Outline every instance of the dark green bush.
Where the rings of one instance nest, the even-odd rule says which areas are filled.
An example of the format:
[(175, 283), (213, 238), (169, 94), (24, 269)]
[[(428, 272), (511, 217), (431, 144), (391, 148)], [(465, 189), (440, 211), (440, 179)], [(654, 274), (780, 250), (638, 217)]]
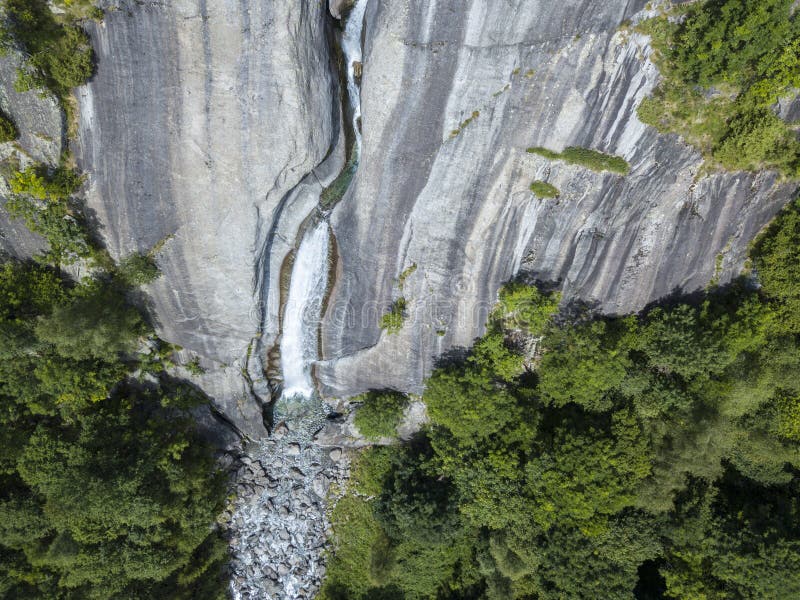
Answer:
[(19, 133), (17, 128), (11, 119), (3, 113), (0, 113), (0, 143), (8, 142), (16, 140), (19, 136)]
[(118, 268), (117, 272), (120, 278), (128, 285), (133, 287), (143, 285), (150, 283), (159, 277), (160, 272), (153, 258), (148, 254), (135, 253), (122, 260)]
[(396, 437), (396, 428), (400, 423), (404, 411), (408, 403), (408, 397), (404, 394), (390, 390), (372, 391), (355, 399), (364, 403), (356, 412), (355, 419), (355, 424), (358, 429), (365, 437), (374, 440), (384, 437)]

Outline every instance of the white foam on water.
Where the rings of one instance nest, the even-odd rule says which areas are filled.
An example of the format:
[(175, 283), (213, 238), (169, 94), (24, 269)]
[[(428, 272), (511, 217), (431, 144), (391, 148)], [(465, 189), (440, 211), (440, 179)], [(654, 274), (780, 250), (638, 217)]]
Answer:
[(297, 252), (293, 266), (288, 297), (284, 314), (281, 347), (281, 367), (284, 385), (283, 396), (287, 398), (296, 396), (309, 397), (313, 395), (315, 389), (311, 374), (311, 365), (318, 357), (318, 329), (328, 277), (329, 225), (324, 221), (306, 233)]
[(355, 77), (355, 63), (361, 63), (363, 59), (361, 42), (365, 12), (369, 0), (357, 0), (348, 17), (341, 43), (343, 53), (347, 62), (347, 75), (348, 95), (353, 115), (353, 128), (355, 133), (357, 149), (359, 156), (361, 151), (361, 133), (358, 123), (361, 116), (361, 107), (360, 90)]

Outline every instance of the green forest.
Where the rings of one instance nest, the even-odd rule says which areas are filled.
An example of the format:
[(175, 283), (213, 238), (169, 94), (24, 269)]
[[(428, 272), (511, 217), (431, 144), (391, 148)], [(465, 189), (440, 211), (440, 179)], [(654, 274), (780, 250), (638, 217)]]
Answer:
[[(334, 533), (327, 580), (321, 595), (325, 600), (638, 598), (643, 599), (784, 599), (800, 597), (800, 200), (788, 206), (753, 244), (748, 272), (731, 284), (692, 295), (666, 298), (634, 316), (602, 317), (576, 304), (560, 309), (560, 296), (550, 288), (515, 282), (505, 287), (484, 335), (465, 356), (442, 361), (427, 382), (424, 397), (431, 423), (410, 443), (373, 447), (360, 454), (349, 489), (333, 511)], [(755, 170), (770, 167), (793, 179), (800, 173), (800, 147), (794, 125), (775, 116), (774, 104), (800, 87), (800, 20), (794, 17), (791, 0), (711, 0), (673, 9), (637, 27), (651, 36), (664, 82), (639, 108), (640, 119), (666, 133), (676, 133), (702, 151), (710, 168)], [(361, 408), (365, 436), (386, 435), (392, 426), (377, 430), (376, 422), (396, 423), (398, 401), (388, 404), (386, 390), (370, 394)]]
[[(66, 277), (60, 266), (88, 254), (88, 237), (70, 215), (59, 214), (52, 223), (72, 223), (66, 235), (62, 228), (39, 227), (51, 242), (48, 252), (27, 263), (7, 259), (0, 264), (0, 399), (0, 596), (5, 598), (90, 599), (145, 598), (224, 598), (227, 547), (214, 522), (225, 498), (225, 483), (214, 462), (214, 448), (198, 433), (191, 411), (209, 400), (192, 386), (167, 375), (174, 348), (155, 338), (142, 313), (129, 302), (134, 284), (149, 280), (157, 273), (149, 257), (136, 256), (110, 268), (94, 267), (93, 275), (76, 282)], [(11, 205), (30, 214), (36, 198), (27, 192), (14, 197)], [(50, 205), (67, 211), (64, 198)]]

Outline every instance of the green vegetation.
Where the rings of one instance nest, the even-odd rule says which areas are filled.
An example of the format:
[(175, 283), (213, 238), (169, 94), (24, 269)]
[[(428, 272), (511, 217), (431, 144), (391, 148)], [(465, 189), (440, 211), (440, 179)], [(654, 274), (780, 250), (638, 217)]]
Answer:
[(184, 364), (184, 368), (191, 374), (195, 376), (199, 376), (205, 374), (206, 370), (200, 363), (199, 357), (195, 356), (188, 362)]
[(793, 0), (711, 0), (692, 4), (685, 8), (685, 19), (677, 24), (666, 15), (644, 22), (639, 30), (651, 35), (656, 52), (655, 59), (665, 79), (650, 98), (645, 100), (639, 108), (639, 119), (661, 131), (677, 133), (699, 149), (712, 165), (738, 170), (776, 169), (790, 177), (800, 177), (800, 145), (790, 125), (779, 119), (772, 108), (777, 100), (790, 94), (800, 85), (800, 21), (792, 10)]
[(323, 208), (331, 208), (341, 200), (349, 187), (356, 172), (358, 164), (357, 150), (353, 146), (350, 159), (344, 168), (330, 185), (323, 190), (320, 196), (320, 202)]
[[(506, 286), (490, 319), (487, 334), (476, 342), (466, 359), (441, 365), (429, 378), (424, 396), (432, 424), (409, 444), (368, 450), (360, 457), (348, 494), (333, 512), (334, 545), (322, 598), (487, 599), (638, 598), (786, 598), (800, 595), (800, 402), (800, 295), (797, 291), (800, 200), (788, 207), (753, 246), (752, 259), (762, 287), (741, 281), (698, 298), (673, 298), (636, 316), (599, 318), (573, 310), (571, 320), (556, 315), (559, 295), (519, 283)], [(538, 340), (536, 353), (527, 356), (527, 340)]]
[(20, 92), (38, 88), (47, 88), (64, 101), (72, 88), (82, 85), (92, 76), (94, 68), (92, 50), (87, 36), (73, 20), (90, 12), (93, 17), (102, 16), (102, 12), (90, 11), (87, 7), (90, 3), (83, 1), (65, 1), (60, 3), (69, 9), (63, 18), (58, 18), (50, 9), (46, 0), (4, 0), (5, 19), (0, 28), (0, 46), (7, 48), (19, 43), (29, 56), (25, 69), (19, 70), (16, 88)]
[(87, 233), (79, 203), (72, 196), (80, 185), (82, 179), (71, 170), (61, 167), (49, 173), (42, 165), (14, 173), (9, 182), (13, 195), (6, 204), (6, 208), (12, 217), (23, 219), (27, 227), (32, 231), (45, 237), (49, 243), (49, 251), (38, 260), (57, 265), (69, 264), (79, 259), (87, 259), (93, 255), (93, 245)]
[(122, 260), (117, 270), (117, 275), (128, 285), (132, 287), (148, 284), (158, 278), (160, 272), (151, 253), (146, 255), (142, 254), (133, 254)]
[(609, 171), (623, 175), (627, 175), (630, 170), (629, 164), (622, 158), (586, 148), (570, 146), (566, 148), (560, 153), (541, 147), (536, 147), (528, 148), (526, 152), (539, 155), (550, 160), (561, 160), (570, 164), (575, 164), (597, 172)]
[(461, 122), (457, 128), (451, 131), (451, 137), (455, 137), (465, 128), (470, 125), (473, 120), (477, 119), (480, 115), (480, 111), (477, 110), (472, 112), (470, 117)]
[(10, 142), (15, 140), (20, 136), (17, 128), (11, 119), (4, 113), (0, 112), (0, 143)]
[(403, 270), (403, 272), (399, 275), (398, 280), (398, 286), (402, 292), (406, 281), (417, 269), (417, 264), (413, 262), (410, 266)]
[(537, 196), (541, 198), (558, 198), (560, 195), (560, 191), (554, 186), (546, 182), (539, 180), (535, 180), (530, 186), (530, 190)]
[(9, 183), (13, 195), (6, 204), (6, 208), (12, 217), (21, 218), (30, 230), (41, 235), (47, 239), (50, 247), (47, 253), (38, 259), (43, 262), (61, 265), (92, 257), (100, 258), (100, 254), (87, 233), (79, 203), (73, 196), (81, 184), (82, 178), (73, 171), (63, 166), (53, 170), (48, 170), (42, 165), (36, 165), (12, 174)]
[(402, 329), (406, 316), (406, 301), (404, 297), (399, 297), (392, 305), (390, 311), (381, 317), (380, 328), (386, 330), (388, 334), (392, 335), (398, 332)]
[(390, 390), (375, 390), (354, 399), (364, 403), (357, 411), (354, 422), (360, 433), (369, 439), (375, 440), (385, 437), (395, 437), (397, 427), (402, 419), (403, 413), (408, 403), (408, 397), (404, 394)]
[(539, 155), (549, 160), (561, 160), (561, 154), (548, 149), (543, 147), (532, 147), (527, 149), (527, 153), (535, 154)]
[[(134, 597), (223, 597), (225, 582), (221, 572), (227, 556), (224, 540), (212, 525), (224, 499), (224, 484), (215, 470), (212, 450), (196, 431), (189, 409), (207, 400), (192, 388), (167, 377), (157, 357), (139, 353), (142, 340), (151, 335), (140, 313), (126, 302), (126, 283), (109, 273), (74, 284), (62, 278), (47, 265), (5, 262), (0, 267), (0, 334), (4, 340), (0, 370), (1, 426), (0, 479), (0, 593), (3, 597), (120, 599)], [(140, 385), (132, 376), (142, 369), (151, 373), (150, 383)]]

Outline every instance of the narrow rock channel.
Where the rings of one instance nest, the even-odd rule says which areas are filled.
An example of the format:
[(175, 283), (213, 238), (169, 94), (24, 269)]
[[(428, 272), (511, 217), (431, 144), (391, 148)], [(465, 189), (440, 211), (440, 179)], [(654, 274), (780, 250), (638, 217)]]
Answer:
[[(280, 349), (283, 390), (273, 409), (274, 427), (270, 438), (247, 446), (236, 477), (236, 498), (227, 517), (232, 560), (231, 592), (236, 600), (281, 600), (314, 598), (325, 575), (324, 552), (329, 526), (326, 513), (331, 494), (347, 480), (350, 466), (341, 448), (322, 445), (314, 441), (314, 434), (322, 428), (330, 411), (318, 394), (312, 376), (312, 365), (318, 358), (318, 330), (328, 284), (330, 234), (327, 214), (330, 207), (320, 202), (317, 216), (310, 219), (295, 255), (284, 313)], [(340, 42), (347, 73), (347, 93), (355, 143), (345, 169), (354, 174), (361, 148), (359, 83), (362, 57), (361, 42), (364, 16), (368, 0), (357, 0), (349, 14)]]

